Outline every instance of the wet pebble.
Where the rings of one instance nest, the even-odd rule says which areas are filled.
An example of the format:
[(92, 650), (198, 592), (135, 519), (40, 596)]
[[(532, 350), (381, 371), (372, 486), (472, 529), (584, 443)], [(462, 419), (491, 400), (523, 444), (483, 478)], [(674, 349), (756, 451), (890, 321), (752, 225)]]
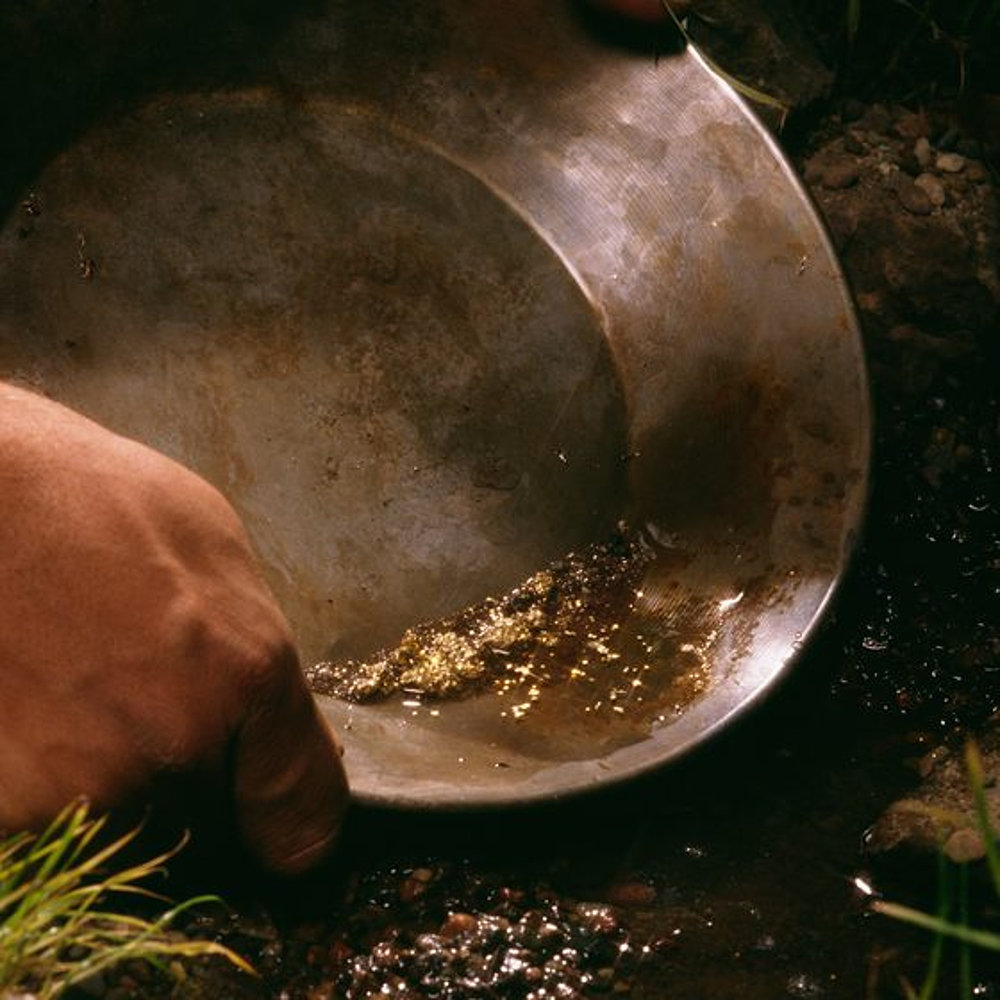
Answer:
[(943, 152), (938, 155), (935, 161), (935, 165), (938, 170), (945, 173), (959, 173), (965, 168), (965, 159), (961, 154), (953, 152)]
[[(437, 919), (437, 932), (406, 932), (387, 926), (382, 939), (353, 954), (346, 952), (337, 977), (335, 994), (349, 1000), (372, 1000), (386, 996), (432, 996), (439, 1000), (551, 1000), (556, 997), (573, 1000), (598, 993), (621, 996), (632, 991), (628, 970), (635, 967), (648, 950), (636, 951), (630, 947), (627, 934), (609, 904), (581, 903), (569, 907), (548, 896), (542, 887), (530, 893), (498, 891), (503, 887), (483, 887), (493, 909), (487, 912), (452, 910)], [(414, 904), (425, 912), (441, 889), (440, 873), (434, 873), (429, 894)]]
[(814, 1000), (823, 996), (825, 992), (822, 985), (816, 978), (805, 973), (800, 973), (790, 977), (786, 984), (786, 991), (788, 995), (799, 1000)]
[(914, 215), (923, 216), (929, 215), (934, 207), (928, 194), (912, 180), (905, 178), (896, 186), (896, 192), (900, 202), (907, 211)]
[(468, 933), (476, 927), (477, 922), (475, 917), (470, 914), (462, 912), (454, 912), (449, 914), (439, 931), (440, 936), (447, 939), (453, 938), (460, 934)]
[(855, 161), (844, 159), (831, 162), (822, 167), (820, 181), (825, 188), (832, 190), (840, 190), (848, 188), (856, 184), (860, 176), (860, 167)]
[(575, 914), (583, 926), (588, 929), (591, 933), (604, 935), (615, 933), (618, 929), (618, 922), (611, 907), (606, 905), (593, 903), (579, 903), (575, 910)]
[(657, 896), (655, 888), (647, 883), (643, 882), (623, 882), (611, 886), (607, 891), (607, 899), (611, 904), (625, 908), (638, 908), (649, 907), (655, 903)]
[(405, 903), (410, 903), (425, 893), (434, 879), (434, 873), (428, 868), (417, 868), (411, 872), (400, 882), (398, 892), (400, 900)]
[(946, 193), (944, 185), (940, 179), (934, 175), (929, 173), (922, 173), (914, 181), (915, 185), (925, 193), (933, 206), (940, 207), (944, 205), (946, 201)]
[(925, 115), (918, 113), (908, 112), (903, 114), (893, 123), (892, 130), (894, 134), (903, 139), (916, 139), (927, 135), (928, 123)]
[(922, 136), (914, 142), (913, 150), (914, 156), (922, 168), (926, 169), (930, 167), (934, 161), (934, 154), (930, 143), (926, 136)]

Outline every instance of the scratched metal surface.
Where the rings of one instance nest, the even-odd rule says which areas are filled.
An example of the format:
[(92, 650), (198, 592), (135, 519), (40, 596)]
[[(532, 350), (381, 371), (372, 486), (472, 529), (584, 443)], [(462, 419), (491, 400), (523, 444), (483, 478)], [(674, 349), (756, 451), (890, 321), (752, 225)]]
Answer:
[(819, 620), (846, 562), (863, 513), (870, 418), (858, 329), (838, 265), (811, 204), (767, 133), (693, 51), (654, 58), (608, 45), (565, 6), (536, 0), (429, 0), (418, 5), (333, 3), (291, 24), (250, 86), (160, 94), (87, 131), (50, 161), (32, 184), (43, 208), (27, 236), (17, 211), (0, 234), (0, 375), (32, 385), (190, 464), (222, 489), (246, 518), (272, 586), (295, 626), (306, 660), (364, 656), (397, 640), (404, 628), (509, 589), (553, 559), (598, 538), (622, 516), (661, 543), (641, 589), (644, 626), (712, 632), (709, 688), (666, 724), (606, 727), (569, 710), (534, 723), (501, 721), (488, 696), (442, 706), (438, 715), (392, 702), (364, 707), (320, 699), (344, 736), (354, 792), (363, 801), (418, 808), (489, 806), (557, 797), (644, 772), (685, 752), (757, 701), (785, 672)]

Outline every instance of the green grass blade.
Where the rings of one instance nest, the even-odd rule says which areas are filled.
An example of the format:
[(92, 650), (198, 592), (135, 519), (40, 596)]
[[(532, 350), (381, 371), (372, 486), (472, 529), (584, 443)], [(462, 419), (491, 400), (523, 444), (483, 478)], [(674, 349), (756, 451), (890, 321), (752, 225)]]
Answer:
[(985, 792), (985, 774), (981, 756), (974, 742), (970, 740), (965, 745), (965, 762), (971, 785), (977, 822), (983, 841), (988, 865), (995, 891), (1000, 897), (1000, 850), (997, 845), (996, 833), (991, 826)]
[[(930, 1000), (936, 992), (944, 950), (945, 936), (941, 934), (936, 934), (930, 950), (927, 970), (921, 988), (918, 1000)], [(951, 885), (949, 864), (944, 852), (939, 850), (937, 857), (937, 884), (938, 900), (937, 915), (939, 919), (947, 920), (951, 907)]]
[[(973, 1000), (973, 991), (971, 957), (971, 947), (968, 942), (959, 941), (959, 988), (961, 1000)], [(968, 864), (963, 864), (959, 871), (959, 888), (958, 919), (960, 926), (969, 927), (969, 887)]]
[(662, 6), (683, 38), (686, 44), (696, 49), (708, 67), (741, 95), (748, 98), (761, 105), (769, 107), (780, 112), (782, 126), (790, 110), (788, 105), (772, 95), (758, 89), (742, 81), (728, 73), (704, 52), (694, 44), (683, 21), (676, 15), (671, 6), (669, 0), (661, 0)]
[[(173, 848), (145, 861), (121, 868), (114, 867), (122, 850), (134, 840), (140, 829), (133, 830), (103, 846), (97, 846), (106, 819), (89, 817), (87, 803), (76, 803), (66, 808), (41, 834), (19, 834), (0, 841), (0, 998), (19, 994), (27, 987), (41, 1000), (51, 1000), (70, 984), (131, 957), (162, 965), (167, 960), (215, 956), (248, 973), (255, 974), (248, 962), (221, 943), (184, 938), (171, 929), (180, 915), (196, 906), (220, 902), (216, 896), (200, 896), (172, 906), (154, 919), (118, 912), (114, 900), (141, 897), (164, 905), (171, 902), (142, 883), (163, 872), (167, 863), (184, 845), (186, 838)], [(71, 961), (65, 957), (71, 947), (84, 955)]]
[(874, 911), (955, 940), (964, 941), (974, 946), (994, 951), (1000, 951), (1000, 934), (960, 925), (906, 906), (884, 901), (876, 901), (871, 905)]
[(861, 0), (848, 0), (847, 5), (845, 22), (848, 45), (853, 46), (859, 32), (861, 13)]

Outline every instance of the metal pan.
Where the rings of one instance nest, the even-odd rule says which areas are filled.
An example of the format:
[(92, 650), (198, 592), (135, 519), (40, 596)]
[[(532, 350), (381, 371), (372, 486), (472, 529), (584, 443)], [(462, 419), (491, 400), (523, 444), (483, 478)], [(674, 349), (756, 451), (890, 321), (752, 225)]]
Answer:
[(321, 696), (322, 708), (343, 732), (355, 796), (367, 802), (418, 808), (493, 806), (554, 798), (641, 773), (683, 754), (749, 707), (783, 675), (817, 623), (843, 570), (864, 509), (870, 418), (859, 334), (844, 281), (814, 209), (769, 135), (693, 50), (655, 58), (616, 48), (593, 34), (571, 8), (540, 0), (430, 0), (420, 3), (338, 3), (291, 23), (249, 87), (164, 93), (89, 129), (47, 164), (32, 186), (38, 212), (12, 214), (0, 237), (0, 374), (42, 390), (194, 467), (226, 492), (247, 521), (275, 592), (296, 627), (305, 661), (362, 659), (397, 642), (406, 629), (511, 590), (565, 554), (585, 552), (624, 519), (642, 540), (644, 560), (614, 624), (623, 650), (658, 649), (659, 674), (613, 712), (571, 682), (551, 685), (520, 719), (496, 689), (451, 702), (404, 695), (361, 706)]

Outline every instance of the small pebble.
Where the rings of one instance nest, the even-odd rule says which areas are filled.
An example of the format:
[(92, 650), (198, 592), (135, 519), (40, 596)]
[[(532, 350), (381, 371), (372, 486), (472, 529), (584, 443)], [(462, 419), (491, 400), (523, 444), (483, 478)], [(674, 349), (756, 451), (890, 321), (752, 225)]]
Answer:
[(625, 882), (611, 886), (607, 893), (607, 898), (612, 904), (623, 907), (647, 907), (655, 903), (657, 894), (655, 888), (647, 883), (639, 882)]
[(428, 887), (427, 883), (413, 877), (409, 877), (401, 880), (398, 890), (398, 895), (401, 902), (405, 903), (409, 903), (414, 901), (425, 893)]
[(575, 910), (575, 915), (588, 930), (596, 934), (610, 934), (618, 929), (618, 923), (610, 907), (601, 904), (589, 903), (580, 903)]
[(822, 172), (821, 182), (825, 188), (832, 190), (839, 190), (851, 187), (858, 181), (860, 174), (860, 169), (857, 163), (849, 161), (838, 161), (825, 166)]
[(920, 216), (929, 215), (933, 209), (933, 205), (927, 193), (907, 177), (897, 186), (896, 191), (898, 198), (905, 209), (912, 214)]
[(806, 973), (800, 973), (789, 978), (786, 984), (786, 991), (789, 996), (802, 1000), (812, 1000), (823, 996), (825, 992), (820, 982), (814, 977)]
[(940, 207), (944, 205), (946, 201), (946, 193), (945, 188), (940, 179), (932, 174), (924, 173), (915, 178), (914, 185), (924, 191), (932, 204), (936, 207)]
[(957, 173), (963, 170), (965, 166), (965, 159), (961, 154), (950, 152), (939, 153), (934, 164), (938, 170), (947, 173)]
[(472, 932), (477, 926), (477, 919), (470, 914), (462, 912), (451, 912), (441, 926), (439, 933), (441, 937), (448, 939), (453, 938), (460, 934)]
[(916, 139), (927, 134), (928, 126), (926, 118), (923, 114), (907, 112), (897, 119), (892, 126), (892, 131), (902, 139)]
[(926, 136), (922, 136), (914, 142), (913, 151), (914, 155), (921, 167), (928, 168), (932, 163), (934, 158), (932, 148), (930, 143)]

